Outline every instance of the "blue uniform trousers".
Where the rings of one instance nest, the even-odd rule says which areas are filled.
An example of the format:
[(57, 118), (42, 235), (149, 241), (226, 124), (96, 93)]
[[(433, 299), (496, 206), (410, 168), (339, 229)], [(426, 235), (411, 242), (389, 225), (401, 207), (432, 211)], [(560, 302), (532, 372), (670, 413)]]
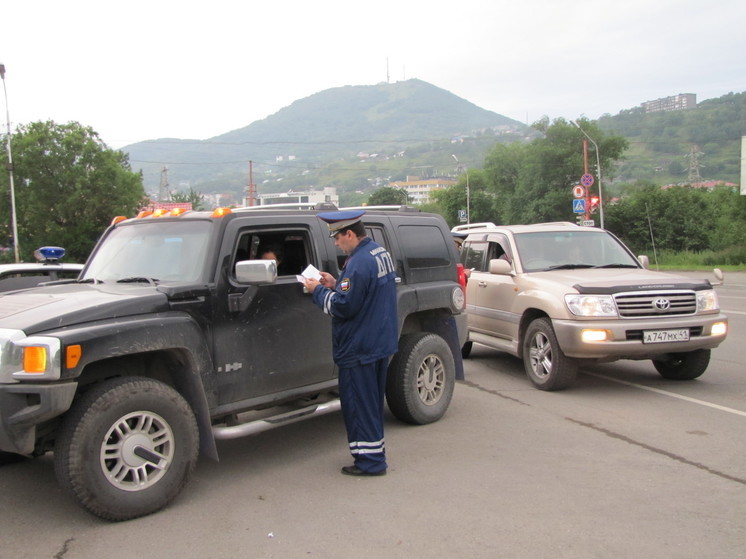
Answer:
[(341, 406), (347, 434), (349, 446), (355, 465), (362, 470), (370, 472), (380, 472), (387, 468), (384, 443), (383, 410), (387, 371), (389, 358), (384, 358), (368, 364), (358, 364), (352, 367), (339, 369), (339, 383)]

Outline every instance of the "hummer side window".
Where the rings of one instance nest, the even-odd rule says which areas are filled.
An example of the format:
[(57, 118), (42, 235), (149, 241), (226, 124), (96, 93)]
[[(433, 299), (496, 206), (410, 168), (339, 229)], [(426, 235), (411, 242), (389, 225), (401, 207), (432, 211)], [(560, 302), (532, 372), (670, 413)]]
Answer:
[(278, 276), (294, 276), (301, 273), (310, 262), (309, 242), (305, 231), (250, 231), (240, 235), (234, 254), (234, 263), (243, 260), (255, 260), (265, 258), (271, 258), (277, 260)]
[[(393, 256), (393, 252), (385, 235), (383, 228), (379, 226), (366, 225), (365, 229), (366, 231), (366, 235), (372, 239), (373, 241), (387, 249)], [(339, 271), (343, 269), (348, 256), (342, 250), (337, 247), (336, 250), (337, 263)], [(400, 271), (397, 270), (397, 274), (401, 275)]]

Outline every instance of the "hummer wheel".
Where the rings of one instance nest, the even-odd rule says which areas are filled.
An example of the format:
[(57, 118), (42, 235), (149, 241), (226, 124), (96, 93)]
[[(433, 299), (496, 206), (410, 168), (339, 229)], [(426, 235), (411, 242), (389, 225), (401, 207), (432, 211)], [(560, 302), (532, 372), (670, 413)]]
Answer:
[(54, 449), (55, 469), (60, 484), (82, 506), (95, 515), (108, 520), (121, 521), (149, 514), (162, 508), (175, 498), (191, 477), (198, 456), (199, 436), (195, 417), (189, 405), (179, 393), (161, 382), (141, 377), (112, 379), (94, 387), (77, 401), (65, 417)]
[(429, 332), (421, 332), (405, 336), (400, 340), (398, 351), (389, 365), (386, 390), (386, 397), (389, 408), (396, 417), (402, 421), (413, 424), (427, 424), (438, 420), (445, 414), (453, 394), (455, 383), (455, 367), (453, 355), (447, 342), (437, 335)]

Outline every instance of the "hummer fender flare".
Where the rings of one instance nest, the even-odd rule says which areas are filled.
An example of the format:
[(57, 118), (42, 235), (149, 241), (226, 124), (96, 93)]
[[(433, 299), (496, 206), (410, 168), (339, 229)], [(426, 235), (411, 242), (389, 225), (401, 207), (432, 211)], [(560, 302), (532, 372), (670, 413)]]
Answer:
[(81, 359), (74, 369), (64, 370), (63, 377), (69, 378), (78, 377), (87, 365), (107, 359), (158, 351), (173, 351), (184, 361), (181, 375), (174, 375), (175, 388), (187, 399), (194, 411), (200, 430), (200, 451), (213, 459), (218, 460), (216, 444), (212, 433), (207, 389), (202, 379), (209, 382), (213, 375), (212, 359), (202, 331), (194, 319), (186, 313), (176, 312), (168, 312), (144, 316), (135, 316), (103, 320), (44, 334), (58, 337), (64, 346), (76, 344), (81, 345)]

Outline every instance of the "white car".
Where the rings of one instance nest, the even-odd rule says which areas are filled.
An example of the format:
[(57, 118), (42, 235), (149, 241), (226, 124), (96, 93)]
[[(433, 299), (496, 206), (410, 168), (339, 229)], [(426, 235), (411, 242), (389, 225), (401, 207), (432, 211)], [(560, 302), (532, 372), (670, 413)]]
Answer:
[(64, 248), (56, 247), (42, 247), (34, 253), (38, 261), (34, 263), (22, 263), (0, 264), (0, 292), (34, 287), (41, 283), (51, 281), (66, 279), (76, 279), (83, 268), (83, 264), (65, 263), (58, 262), (65, 254)]

